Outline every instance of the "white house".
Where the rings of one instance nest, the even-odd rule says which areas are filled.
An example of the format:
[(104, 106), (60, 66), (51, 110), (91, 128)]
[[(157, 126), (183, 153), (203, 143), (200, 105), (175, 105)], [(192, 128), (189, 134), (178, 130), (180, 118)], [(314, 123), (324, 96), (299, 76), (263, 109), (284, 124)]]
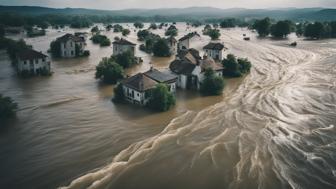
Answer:
[(176, 89), (176, 76), (169, 74), (163, 73), (155, 69), (151, 68), (150, 70), (144, 73), (139, 73), (135, 75), (128, 78), (124, 79), (121, 83), (123, 87), (124, 96), (126, 100), (134, 104), (137, 104), (143, 106), (147, 104), (148, 103), (151, 96), (151, 90), (159, 83), (163, 83), (167, 84), (168, 88), (169, 88), (170, 92), (175, 93)]
[(178, 50), (188, 49), (192, 47), (190, 45), (192, 41), (198, 39), (196, 38), (200, 38), (200, 35), (196, 32), (192, 32), (184, 36), (178, 40), (178, 45), (177, 45)]
[(224, 56), (224, 50), (226, 49), (222, 43), (214, 43), (210, 42), (210, 43), (203, 47), (204, 50), (207, 55), (208, 56), (214, 59), (214, 60), (218, 60), (219, 61), (223, 60)]
[(17, 54), (17, 70), (19, 74), (23, 74), (24, 73), (34, 75), (38, 75), (49, 74), (51, 69), (49, 57), (46, 55), (40, 52), (36, 51), (32, 49), (27, 49)]
[(190, 49), (186, 50), (181, 50), (174, 61), (172, 61), (169, 67), (172, 73), (178, 77), (177, 82), (177, 87), (184, 89), (200, 89), (201, 84), (204, 79), (204, 74), (206, 69), (210, 68), (214, 71), (217, 76), (222, 76), (223, 72), (223, 66), (220, 64), (215, 62), (212, 58), (205, 56), (201, 58), (198, 51), (194, 49)]
[(121, 54), (125, 52), (130, 51), (134, 56), (135, 52), (135, 48), (136, 44), (133, 43), (126, 40), (126, 39), (120, 38), (122, 39), (116, 40), (113, 42), (113, 55), (116, 55)]
[(83, 55), (85, 48), (86, 44), (85, 43), (85, 39), (81, 37), (76, 36), (72, 34), (65, 34), (65, 35), (56, 39), (60, 44), (61, 57), (70, 58), (79, 56)]

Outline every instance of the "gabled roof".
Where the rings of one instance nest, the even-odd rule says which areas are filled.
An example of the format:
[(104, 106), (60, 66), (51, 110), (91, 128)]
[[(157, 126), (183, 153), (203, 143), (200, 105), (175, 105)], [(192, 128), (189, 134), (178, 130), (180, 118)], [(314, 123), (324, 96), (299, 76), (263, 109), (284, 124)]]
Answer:
[(84, 42), (84, 39), (80, 37), (76, 36), (72, 34), (67, 33), (69, 34), (66, 34), (58, 38), (57, 37), (57, 41), (65, 42), (71, 40), (73, 40), (75, 42)]
[(201, 59), (200, 54), (199, 56), (199, 51), (195, 50), (197, 49), (191, 48), (189, 49), (183, 49), (178, 51), (178, 55), (177, 56), (181, 59), (185, 58), (186, 56), (186, 55), (190, 53), (195, 59)]
[(146, 90), (154, 88), (156, 86), (157, 82), (153, 80), (144, 74), (143, 73), (139, 73), (135, 75), (130, 77), (123, 80), (122, 83), (125, 86), (141, 92), (146, 91)]
[(190, 39), (196, 36), (200, 37), (200, 35), (196, 32), (193, 32), (189, 33), (181, 38), (180, 37), (179, 41), (183, 41), (189, 39)]
[(112, 43), (114, 44), (121, 45), (128, 45), (133, 46), (137, 45), (125, 39), (121, 38), (120, 40), (116, 40)]
[(161, 72), (156, 69), (152, 68), (150, 70), (144, 73), (146, 76), (160, 83), (162, 83), (174, 81), (178, 78), (177, 77), (171, 74)]
[(48, 57), (48, 56), (40, 52), (36, 51), (32, 49), (27, 49), (22, 51), (17, 54), (18, 58), (22, 60), (30, 60), (44, 58)]
[(193, 64), (186, 60), (177, 60), (178, 59), (174, 60), (174, 61), (170, 63), (169, 67), (171, 71), (177, 74), (190, 75), (192, 73), (196, 66), (196, 64)]
[(209, 43), (202, 48), (204, 49), (219, 50), (223, 50), (225, 48), (223, 44), (219, 43), (213, 43), (211, 42)]
[(208, 57), (200, 61), (201, 70), (204, 71), (208, 68), (210, 68), (215, 71), (219, 71), (223, 70), (223, 68), (222, 64), (218, 63), (216, 63), (212, 58), (208, 58)]

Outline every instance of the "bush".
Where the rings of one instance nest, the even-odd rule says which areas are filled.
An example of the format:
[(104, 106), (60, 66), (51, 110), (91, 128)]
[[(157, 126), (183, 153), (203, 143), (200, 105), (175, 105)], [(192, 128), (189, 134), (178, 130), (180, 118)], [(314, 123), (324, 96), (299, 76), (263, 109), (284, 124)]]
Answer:
[(201, 84), (200, 91), (202, 94), (207, 96), (218, 95), (222, 94), (224, 87), (225, 86), (223, 78), (215, 75), (213, 70), (211, 69), (207, 69), (205, 72), (205, 77)]
[(137, 36), (139, 41), (143, 41), (150, 36), (150, 32), (147, 30), (140, 30), (137, 32)]
[(204, 32), (204, 34), (209, 36), (212, 40), (217, 40), (221, 35), (219, 30), (217, 29), (208, 29), (208, 30)]
[(110, 46), (111, 44), (111, 42), (109, 38), (107, 38), (107, 36), (99, 34), (97, 34), (93, 35), (90, 39), (91, 39), (93, 43), (98, 44), (100, 44), (100, 46)]
[(113, 91), (114, 89), (114, 95), (112, 99), (113, 102), (118, 103), (122, 102), (124, 100), (124, 96), (123, 87), (121, 83), (119, 83), (114, 87)]
[(154, 43), (153, 48), (153, 52), (154, 56), (161, 57), (167, 57), (171, 55), (169, 45), (168, 47), (168, 43), (166, 39), (161, 39), (163, 38), (159, 39)]
[(118, 64), (116, 63), (111, 59), (107, 58), (103, 58), (97, 66), (96, 69), (95, 78), (97, 79), (101, 79), (104, 83), (113, 84), (117, 83), (117, 81), (123, 78), (124, 72), (123, 68)]
[(166, 111), (170, 109), (171, 107), (175, 105), (175, 100), (176, 102), (174, 95), (170, 92), (165, 84), (157, 84), (157, 85), (151, 92), (151, 98), (149, 99), (148, 106), (151, 109), (157, 111)]
[(238, 61), (240, 71), (242, 74), (249, 73), (251, 68), (251, 62), (246, 58), (238, 58), (237, 63)]
[(88, 50), (86, 50), (83, 52), (83, 56), (90, 56), (90, 51)]
[(154, 23), (151, 23), (148, 29), (152, 29), (155, 30), (159, 27)]
[(123, 29), (122, 31), (122, 35), (125, 36), (129, 35), (130, 34), (130, 30), (128, 29)]
[(16, 116), (17, 107), (18, 107), (16, 103), (9, 97), (6, 97), (1, 94), (0, 95), (0, 122), (2, 123), (9, 119), (10, 118), (12, 118)]
[(325, 26), (321, 23), (320, 22), (316, 22), (312, 24), (308, 24), (305, 29), (304, 36), (312, 39), (319, 39), (323, 37), (326, 32), (325, 30)]
[(100, 31), (99, 30), (98, 26), (94, 26), (91, 30), (92, 33), (96, 33)]
[(140, 29), (144, 27), (144, 24), (140, 22), (135, 22), (134, 25), (136, 28), (140, 28)]
[(289, 35), (291, 31), (291, 22), (289, 21), (278, 21), (276, 24), (272, 25), (270, 31), (271, 29), (271, 35), (274, 37), (278, 38), (282, 38), (287, 37), (288, 33)]

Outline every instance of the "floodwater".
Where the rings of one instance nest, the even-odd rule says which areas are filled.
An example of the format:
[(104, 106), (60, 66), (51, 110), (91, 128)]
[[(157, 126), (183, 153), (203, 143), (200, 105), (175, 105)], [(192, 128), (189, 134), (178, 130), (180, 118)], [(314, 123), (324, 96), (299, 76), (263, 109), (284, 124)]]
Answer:
[[(247, 57), (254, 63), (250, 74), (244, 78), (228, 80), (223, 96), (215, 97), (203, 97), (194, 92), (179, 91), (177, 95), (177, 106), (170, 111), (163, 113), (155, 113), (130, 105), (115, 105), (110, 100), (112, 96), (112, 86), (103, 85), (94, 79), (94, 70), (100, 59), (111, 54), (112, 48), (101, 48), (88, 41), (88, 48), (91, 52), (91, 57), (85, 58), (53, 61), (54, 74), (50, 77), (24, 80), (17, 78), (4, 52), (1, 56), (0, 69), (0, 92), (15, 99), (21, 105), (17, 120), (0, 129), (0, 188), (68, 188), (141, 189), (172, 188), (176, 189), (251, 188), (335, 188), (336, 184), (336, 85), (336, 40), (314, 41), (304, 41), (291, 36), (288, 41), (261, 40), (245, 29), (221, 30), (222, 35), (221, 39), (229, 49), (227, 53), (233, 53), (241, 57)], [(138, 50), (137, 55), (143, 57), (144, 63), (128, 70), (129, 74), (147, 70), (152, 66), (162, 69), (166, 69), (172, 58), (153, 58)], [(51, 30), (47, 36), (27, 40), (37, 49), (45, 52), (51, 40), (63, 34)], [(199, 49), (209, 41), (208, 37), (204, 36), (193, 45)], [(185, 25), (181, 23), (178, 27), (180, 37), (188, 32)], [(299, 46), (291, 49), (287, 44), (297, 39)], [(244, 32), (252, 37), (250, 42), (242, 40)], [(136, 36), (133, 32), (128, 39), (136, 43)], [(112, 32), (106, 34), (112, 39), (116, 35)], [(164, 30), (154, 31), (162, 35)]]

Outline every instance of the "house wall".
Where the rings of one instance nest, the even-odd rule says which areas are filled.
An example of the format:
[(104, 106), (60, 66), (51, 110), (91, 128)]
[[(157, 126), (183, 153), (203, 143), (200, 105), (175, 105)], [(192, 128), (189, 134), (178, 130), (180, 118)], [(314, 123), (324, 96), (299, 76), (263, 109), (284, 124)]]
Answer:
[(18, 72), (21, 73), (24, 71), (28, 71), (32, 73), (33, 74), (38, 74), (40, 68), (41, 69), (46, 69), (49, 73), (51, 69), (50, 62), (50, 61), (48, 57), (47, 57), (43, 59), (42, 58), (38, 59), (30, 60), (18, 60), (17, 69)]
[(219, 61), (223, 60), (223, 54), (224, 50), (217, 50), (205, 49), (205, 51), (209, 57), (213, 58), (215, 60), (219, 60)]
[(187, 39), (183, 41), (179, 41), (178, 44), (178, 50), (187, 49), (191, 48), (189, 47), (190, 41), (191, 40)]
[(171, 54), (175, 54), (177, 51), (177, 46), (176, 42), (170, 42), (168, 43), (170, 50)]
[(125, 52), (130, 51), (134, 54), (135, 52), (135, 47), (130, 45), (123, 45), (113, 44), (113, 55), (117, 55)]
[(182, 75), (177, 75), (178, 78), (176, 83), (177, 87), (184, 89), (188, 88), (187, 87), (187, 76), (185, 75), (180, 74)]
[(74, 42), (73, 40), (69, 40), (65, 42), (61, 42), (60, 45), (61, 43), (61, 56), (64, 57), (69, 58), (76, 57), (76, 43), (80, 48), (80, 53), (78, 54), (82, 55), (84, 51), (85, 43), (83, 42)]
[(146, 92), (140, 92), (126, 86), (123, 86), (123, 90), (124, 94), (126, 100), (134, 104), (138, 104), (143, 106), (147, 104), (149, 100), (149, 97), (146, 98), (145, 93)]

